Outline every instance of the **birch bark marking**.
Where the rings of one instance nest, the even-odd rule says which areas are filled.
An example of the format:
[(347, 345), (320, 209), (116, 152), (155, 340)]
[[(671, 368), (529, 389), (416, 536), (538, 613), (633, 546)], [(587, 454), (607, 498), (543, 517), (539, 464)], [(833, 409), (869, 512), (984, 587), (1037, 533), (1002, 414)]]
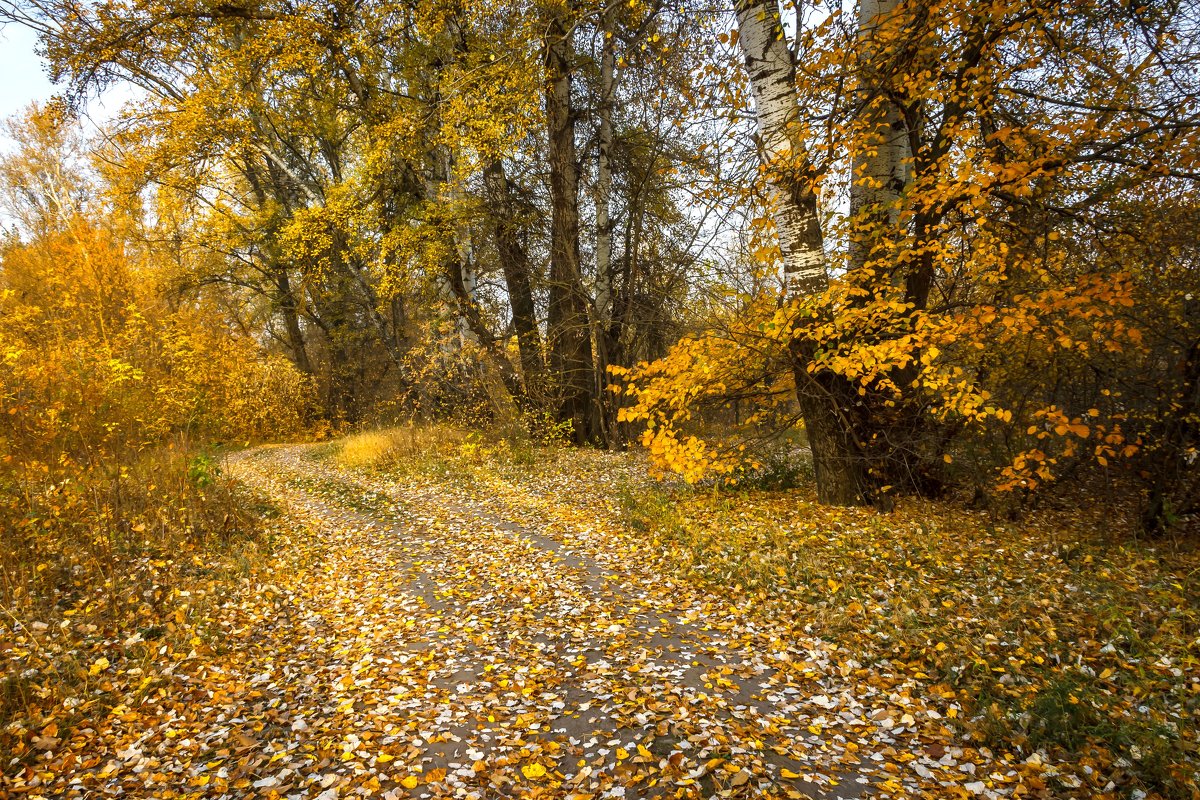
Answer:
[[(796, 91), (795, 68), (785, 40), (777, 0), (734, 0), (741, 47), (755, 102), (760, 139), (760, 160), (765, 168), (789, 297), (801, 297), (822, 293), (830, 284), (811, 166), (799, 137), (800, 110)], [(828, 369), (812, 369), (817, 345), (809, 336), (797, 335), (790, 344), (797, 399), (811, 452), (819, 502), (837, 505), (856, 505), (865, 500), (867, 483), (862, 452), (846, 412), (851, 408), (855, 393), (844, 377)]]
[(816, 197), (810, 182), (811, 170), (797, 132), (800, 111), (797, 98), (795, 69), (783, 32), (779, 9), (774, 0), (735, 0), (734, 7), (739, 29), (738, 42), (743, 54), (755, 102), (760, 141), (760, 158), (765, 169), (783, 264), (785, 285), (790, 296), (801, 296), (820, 293), (829, 283)]
[(610, 332), (612, 326), (613, 292), (612, 236), (614, 227), (611, 217), (611, 201), (613, 182), (611, 155), (614, 138), (613, 114), (615, 93), (617, 84), (615, 27), (616, 3), (609, 3), (601, 13), (600, 30), (602, 36), (600, 66), (600, 90), (598, 108), (597, 176), (594, 191), (595, 215), (595, 294), (591, 321), (595, 363), (593, 397), (602, 440), (610, 446), (614, 443), (615, 411), (613, 407), (608, 370), (612, 358)]
[(597, 269), (595, 306), (600, 338), (610, 322), (612, 302), (612, 223), (610, 217), (610, 205), (612, 186), (611, 151), (614, 136), (612, 117), (616, 77), (613, 5), (609, 5), (603, 13), (602, 20), (601, 85), (600, 94), (596, 194), (596, 265)]
[(868, 227), (850, 238), (850, 264), (852, 269), (864, 266), (884, 237), (899, 224), (900, 199), (910, 179), (911, 159), (908, 130), (900, 107), (882, 96), (886, 77), (879, 72), (886, 67), (887, 53), (881, 49), (880, 32), (889, 22), (899, 5), (898, 0), (860, 0), (857, 36), (859, 47), (861, 113), (866, 134), (854, 157), (850, 195), (850, 217), (857, 225)]

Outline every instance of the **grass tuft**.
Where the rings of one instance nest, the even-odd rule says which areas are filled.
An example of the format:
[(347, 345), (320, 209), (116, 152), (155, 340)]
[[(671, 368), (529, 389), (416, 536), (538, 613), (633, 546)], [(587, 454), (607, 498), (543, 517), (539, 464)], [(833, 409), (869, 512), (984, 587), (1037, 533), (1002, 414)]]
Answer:
[(332, 443), (329, 454), (335, 462), (343, 466), (360, 469), (381, 469), (422, 472), (433, 465), (457, 454), (468, 439), (468, 434), (460, 429), (443, 425), (418, 425), (417, 424), (365, 431), (351, 435)]

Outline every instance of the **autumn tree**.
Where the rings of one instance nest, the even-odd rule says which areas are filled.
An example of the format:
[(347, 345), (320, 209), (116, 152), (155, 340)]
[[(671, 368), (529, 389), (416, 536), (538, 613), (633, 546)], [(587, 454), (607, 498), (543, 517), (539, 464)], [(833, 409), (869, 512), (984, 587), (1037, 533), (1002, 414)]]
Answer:
[(0, 159), (0, 182), (7, 214), (20, 220), (0, 250), (0, 309), (7, 322), (0, 336), (0, 401), (7, 424), (0, 442), (0, 459), (24, 481), (87, 467), (101, 473), (127, 461), (131, 453), (158, 446), (178, 435), (206, 439), (267, 437), (298, 430), (307, 405), (305, 380), (282, 359), (265, 357), (251, 338), (239, 336), (211, 302), (171, 306), (164, 274), (171, 266), (124, 239), (118, 211), (101, 202), (105, 188), (89, 161), (87, 147), (69, 132), (73, 122), (57, 108), (35, 109), (11, 125), (17, 147)]
[[(1186, 345), (1150, 342), (1138, 318), (1187, 316), (1166, 293), (1145, 291), (1164, 267), (1182, 279), (1193, 256), (1187, 248), (1153, 247), (1119, 263), (1102, 254), (1129, 253), (1128, 242), (1161, 242), (1153, 208), (1194, 207), (1197, 93), (1194, 76), (1196, 21), (1185, 7), (1169, 4), (1140, 9), (1030, 3), (945, 3), (863, 3), (856, 14), (818, 13), (788, 37), (775, 4), (738, 4), (736, 40), (753, 94), (765, 196), (792, 298), (782, 319), (766, 308), (738, 334), (746, 344), (763, 331), (790, 360), (823, 500), (849, 503), (898, 486), (934, 491), (953, 475), (955, 458), (994, 474), (1000, 490), (1028, 491), (1082, 460), (1102, 466), (1119, 457), (1132, 467), (1158, 423), (1131, 424), (1143, 402), (1113, 401), (1135, 375), (1143, 376), (1148, 353), (1169, 350), (1152, 382), (1186, 408)], [(655, 422), (652, 438), (663, 453), (691, 452), (703, 461), (727, 464), (681, 429), (699, 400), (723, 396), (723, 381), (699, 379), (697, 345), (689, 344), (675, 362), (642, 369), (632, 388), (640, 402), (629, 414)], [(804, 387), (817, 387), (823, 403), (810, 409)], [(807, 419), (825, 414), (835, 425)]]
[(617, 10), (584, 4), (531, 9), (500, 3), (477, 9), (449, 1), (413, 9), (389, 5), (177, 9), (146, 3), (81, 15), (66, 6), (14, 6), (9, 15), (40, 30), (48, 54), (76, 98), (113, 80), (132, 81), (148, 95), (114, 137), (113, 162), (128, 174), (130, 195), (147, 194), (175, 230), (146, 231), (148, 238), (185, 242), (210, 256), (193, 260), (192, 285), (221, 285), (250, 326), (264, 324), (300, 368), (320, 378), (331, 415), (350, 420), (392, 391), (426, 407), (442, 391), (448, 402), (465, 402), (473, 384), (523, 410), (547, 409), (581, 441), (616, 441), (606, 366), (638, 354), (623, 343), (657, 335), (665, 306), (638, 287), (660, 285), (680, 299), (688, 290), (674, 263), (671, 282), (660, 281), (658, 262), (638, 258), (651, 215), (667, 219), (671, 237), (697, 241), (683, 212), (687, 184), (670, 171), (691, 160), (696, 140), (672, 144), (695, 59), (683, 58), (704, 35), (695, 18), (654, 5)]

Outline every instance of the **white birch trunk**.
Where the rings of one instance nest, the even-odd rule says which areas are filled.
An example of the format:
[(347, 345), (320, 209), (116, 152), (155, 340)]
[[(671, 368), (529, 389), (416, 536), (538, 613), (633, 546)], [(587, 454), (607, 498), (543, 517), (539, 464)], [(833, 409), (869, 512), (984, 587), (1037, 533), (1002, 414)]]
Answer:
[[(793, 62), (784, 35), (777, 0), (733, 0), (739, 27), (739, 38), (755, 102), (762, 161), (766, 173), (789, 297), (800, 297), (821, 293), (830, 283), (811, 165), (807, 160), (799, 131), (800, 113)], [(797, 398), (812, 456), (819, 500), (824, 503), (853, 506), (864, 499), (865, 474), (855, 436), (841, 412), (852, 396), (845, 379), (829, 370), (809, 371), (816, 343), (801, 334), (790, 343)]]
[(910, 179), (911, 165), (910, 143), (904, 118), (896, 103), (878, 100), (881, 78), (877, 73), (878, 61), (886, 55), (881, 53), (877, 33), (899, 6), (898, 0), (860, 0), (858, 26), (860, 77), (860, 93), (864, 134), (854, 158), (850, 196), (850, 216), (855, 225), (868, 225), (865, 234), (851, 237), (850, 267), (861, 267), (870, 256), (870, 251), (879, 234), (898, 225), (902, 195)]
[(755, 102), (760, 141), (760, 158), (766, 170), (770, 197), (783, 263), (785, 285), (789, 295), (798, 296), (819, 293), (828, 286), (828, 271), (815, 193), (808, 180), (811, 171), (799, 138), (798, 125), (800, 114), (795, 82), (795, 71), (784, 35), (779, 8), (775, 0), (735, 0), (734, 7), (739, 29), (738, 42), (743, 54)]
[(612, 184), (611, 151), (614, 136), (612, 119), (614, 91), (616, 87), (615, 42), (612, 29), (612, 11), (610, 6), (604, 13), (602, 24), (603, 43), (601, 57), (601, 93), (599, 107), (598, 158), (596, 192), (596, 262), (597, 270), (595, 308), (601, 336), (607, 331), (611, 318), (612, 296), (612, 226), (610, 215)]

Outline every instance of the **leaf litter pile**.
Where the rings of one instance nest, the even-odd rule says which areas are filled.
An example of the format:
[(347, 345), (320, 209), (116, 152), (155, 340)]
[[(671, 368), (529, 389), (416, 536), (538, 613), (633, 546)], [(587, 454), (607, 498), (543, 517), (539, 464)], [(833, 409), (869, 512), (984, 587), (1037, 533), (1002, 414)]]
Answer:
[[(231, 459), (230, 470), (285, 509), (285, 522), (303, 533), (289, 537), (271, 567), (221, 603), (208, 606), (205, 635), (192, 637), (188, 653), (164, 647), (154, 679), (118, 637), (86, 667), (99, 701), (7, 731), (2, 790), (24, 797), (563, 797), (1118, 797), (1131, 786), (1116, 759), (1095, 753), (1081, 760), (1030, 740), (998, 744), (963, 726), (966, 717), (987, 721), (976, 683), (943, 677), (982, 670), (1000, 693), (1031, 685), (1018, 667), (1075, 645), (1052, 637), (1057, 595), (1025, 598), (1041, 650), (980, 630), (997, 610), (987, 593), (1008, 597), (1007, 575), (969, 575), (979, 594), (968, 608), (958, 588), (927, 585), (922, 570), (969, 569), (962, 559), (936, 569), (929, 535), (883, 536), (865, 514), (823, 512), (795, 530), (797, 502), (673, 498), (657, 522), (621, 508), (612, 487), (639, 485), (638, 468), (623, 458), (572, 455), (535, 469), (389, 474), (348, 469), (315, 457), (311, 447), (254, 450)], [(1136, 660), (1145, 691), (1127, 700), (1156, 716), (1175, 741), (1194, 743), (1197, 687), (1194, 654), (1185, 643), (1177, 654)], [(1119, 700), (1126, 670), (1091, 665), (1135, 660), (1124, 643), (1081, 647), (1076, 669), (1104, 675)], [(771, 536), (800, 542), (823, 528), (826, 538), (803, 563)], [(1177, 603), (1172, 623), (1179, 641), (1195, 635), (1195, 607)], [(927, 604), (909, 603), (914, 595), (905, 581), (929, 590)], [(747, 538), (765, 562), (749, 569)], [(895, 564), (897, 547), (908, 547), (901, 570)], [(971, 553), (974, 544), (937, 551)], [(900, 514), (881, 523), (900, 529)]]

